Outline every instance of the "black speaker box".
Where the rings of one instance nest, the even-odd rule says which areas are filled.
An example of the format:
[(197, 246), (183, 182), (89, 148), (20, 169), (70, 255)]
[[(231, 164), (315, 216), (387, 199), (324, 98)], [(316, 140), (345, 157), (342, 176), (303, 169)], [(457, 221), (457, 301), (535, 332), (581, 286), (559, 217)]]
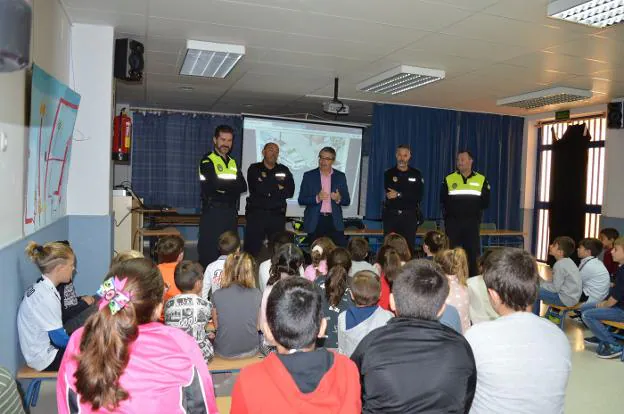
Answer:
[(127, 39), (117, 39), (115, 43), (115, 51), (114, 74), (115, 78), (126, 81), (133, 82), (140, 82), (143, 76), (144, 62), (144, 48), (143, 44), (135, 40), (125, 38)]
[(624, 127), (623, 108), (624, 102), (613, 102), (608, 104), (607, 119), (607, 128), (612, 129), (620, 129)]

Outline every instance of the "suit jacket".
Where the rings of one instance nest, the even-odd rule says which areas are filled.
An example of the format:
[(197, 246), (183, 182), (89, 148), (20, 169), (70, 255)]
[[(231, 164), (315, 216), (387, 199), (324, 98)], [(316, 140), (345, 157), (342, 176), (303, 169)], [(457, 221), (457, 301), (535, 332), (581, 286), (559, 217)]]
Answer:
[[(313, 233), (318, 224), (321, 208), (321, 202), (317, 202), (316, 196), (321, 190), (321, 180), (320, 169), (316, 168), (305, 173), (302, 180), (298, 200), (299, 204), (305, 206), (304, 217), (304, 230), (308, 233)], [(345, 174), (335, 169), (334, 168), (331, 177), (331, 192), (338, 190), (341, 196), (340, 205), (331, 199), (333, 224), (335, 229), (340, 231), (344, 230), (342, 207), (350, 205), (350, 197)]]

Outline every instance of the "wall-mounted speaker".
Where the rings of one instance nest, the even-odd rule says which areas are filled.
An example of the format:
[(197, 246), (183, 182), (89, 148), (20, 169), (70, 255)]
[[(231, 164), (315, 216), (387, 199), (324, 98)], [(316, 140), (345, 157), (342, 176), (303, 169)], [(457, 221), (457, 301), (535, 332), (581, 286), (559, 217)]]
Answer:
[(131, 82), (140, 82), (143, 76), (144, 62), (144, 48), (143, 44), (135, 40), (125, 38), (127, 39), (117, 39), (115, 45), (115, 53), (114, 74), (115, 78)]
[(624, 119), (623, 114), (624, 116), (623, 110), (624, 102), (614, 102), (608, 103), (607, 118), (607, 128), (612, 129), (619, 129), (624, 127)]
[(0, 72), (11, 72), (25, 68), (30, 62), (30, 45), (32, 14), (32, 7), (30, 1), (22, 0), (0, 0)]

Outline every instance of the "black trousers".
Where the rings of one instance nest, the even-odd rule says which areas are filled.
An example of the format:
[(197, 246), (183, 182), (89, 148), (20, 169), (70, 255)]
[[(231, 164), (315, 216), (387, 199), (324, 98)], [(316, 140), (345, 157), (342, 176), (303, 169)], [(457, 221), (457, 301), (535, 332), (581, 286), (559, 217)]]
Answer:
[(270, 240), (276, 233), (284, 231), (286, 219), (284, 213), (280, 211), (252, 210), (246, 214), (246, 222), (244, 242), (244, 250), (256, 257), (260, 253), (264, 239)]
[(203, 209), (200, 219), (198, 245), (197, 245), (199, 261), (204, 268), (209, 264), (218, 258), (220, 254), (218, 248), (218, 239), (221, 234), (229, 230), (237, 232), (237, 210), (233, 207), (219, 207), (211, 206)]
[(407, 241), (411, 253), (413, 256), (415, 237), (418, 225), (418, 212), (416, 209), (408, 210), (397, 210), (384, 208), (383, 213), (383, 224), (384, 236), (390, 233), (396, 233), (404, 237)]
[(331, 215), (323, 215), (321, 214), (316, 228), (313, 232), (308, 235), (309, 240), (310, 244), (315, 240), (321, 237), (329, 237), (337, 246), (346, 247), (347, 242), (344, 234), (344, 230), (336, 230), (333, 223), (333, 219)]
[(458, 247), (462, 247), (466, 252), (468, 260), (469, 276), (474, 276), (479, 274), (477, 263), (477, 258), (480, 254), (480, 220), (476, 219), (464, 218), (458, 219), (445, 219), (445, 230), (448, 237), (451, 248)]

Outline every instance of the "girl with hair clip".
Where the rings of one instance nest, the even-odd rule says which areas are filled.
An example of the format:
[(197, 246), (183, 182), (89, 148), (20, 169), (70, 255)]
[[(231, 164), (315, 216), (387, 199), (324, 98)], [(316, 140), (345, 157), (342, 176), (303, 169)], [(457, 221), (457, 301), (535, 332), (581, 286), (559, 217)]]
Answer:
[(320, 237), (312, 243), (310, 252), (312, 263), (306, 267), (304, 274), (305, 278), (311, 281), (315, 281), (317, 277), (327, 274), (328, 270), (327, 261), (327, 257), (336, 246), (330, 238), (326, 237)]
[(353, 305), (348, 286), (348, 274), (351, 268), (351, 256), (348, 250), (339, 246), (331, 252), (327, 257), (328, 273), (326, 276), (319, 276), (314, 283), (322, 291), (323, 305), (323, 313), (327, 323), (326, 335), (324, 342), (320, 345), (326, 348), (338, 348), (338, 335), (337, 331), (338, 315)]
[[(278, 247), (271, 259), (270, 275), (268, 280), (267, 285), (262, 294), (261, 304), (257, 319), (257, 329), (260, 330), (266, 325), (266, 308), (269, 295), (274, 285), (280, 280), (293, 276), (300, 276), (300, 269), (304, 262), (304, 254), (297, 246), (291, 243), (287, 243)], [(266, 355), (270, 351), (275, 349), (273, 344), (266, 341), (266, 336), (263, 331), (263, 339), (262, 344), (263, 348), (262, 353)]]
[(455, 307), (459, 313), (461, 322), (462, 333), (465, 333), (471, 325), (470, 318), (470, 301), (467, 283), (468, 277), (468, 263), (466, 254), (464, 248), (455, 248), (441, 251), (434, 257), (434, 261), (438, 263), (442, 268), (448, 279), (450, 288), (446, 303)]
[(61, 297), (57, 289), (60, 284), (69, 283), (72, 279), (75, 263), (74, 253), (69, 244), (61, 242), (52, 242), (40, 245), (31, 240), (25, 250), (26, 256), (37, 266), (42, 275), (40, 279), (26, 290), (18, 311), (17, 324), (20, 346), (28, 366), (39, 371), (55, 371), (59, 368), (69, 337), (63, 326)]
[(426, 259), (433, 260), (433, 258), (439, 251), (444, 250), (449, 248), (449, 242), (447, 236), (443, 233), (439, 231), (436, 230), (432, 231), (428, 231), (425, 235), (422, 247), (423, 251), (426, 255)]
[(400, 271), (405, 262), (403, 261), (401, 256), (395, 248), (389, 245), (383, 245), (378, 252), (376, 266), (379, 266), (380, 272), (381, 291), (378, 305), (385, 310), (392, 311), (390, 308), (390, 295), (393, 282)]
[(74, 333), (70, 340), (58, 374), (57, 389), (57, 407), (60, 414), (79, 413), (120, 413), (137, 412), (154, 413), (158, 412), (175, 413), (195, 412), (218, 413), (212, 380), (200, 350), (192, 337), (179, 329), (156, 322), (163, 306), (164, 284), (158, 268), (148, 259), (130, 259), (112, 267), (98, 291), (100, 297), (99, 310), (87, 320), (86, 325)]
[(225, 358), (233, 359), (246, 358), (257, 354), (259, 349), (259, 337), (257, 327), (257, 317), (259, 310), (262, 296), (255, 283), (257, 269), (254, 258), (248, 253), (238, 251), (227, 256), (225, 261), (220, 283), (221, 287), (213, 293), (212, 302), (213, 306), (212, 317), (216, 333), (214, 344), (215, 354)]

